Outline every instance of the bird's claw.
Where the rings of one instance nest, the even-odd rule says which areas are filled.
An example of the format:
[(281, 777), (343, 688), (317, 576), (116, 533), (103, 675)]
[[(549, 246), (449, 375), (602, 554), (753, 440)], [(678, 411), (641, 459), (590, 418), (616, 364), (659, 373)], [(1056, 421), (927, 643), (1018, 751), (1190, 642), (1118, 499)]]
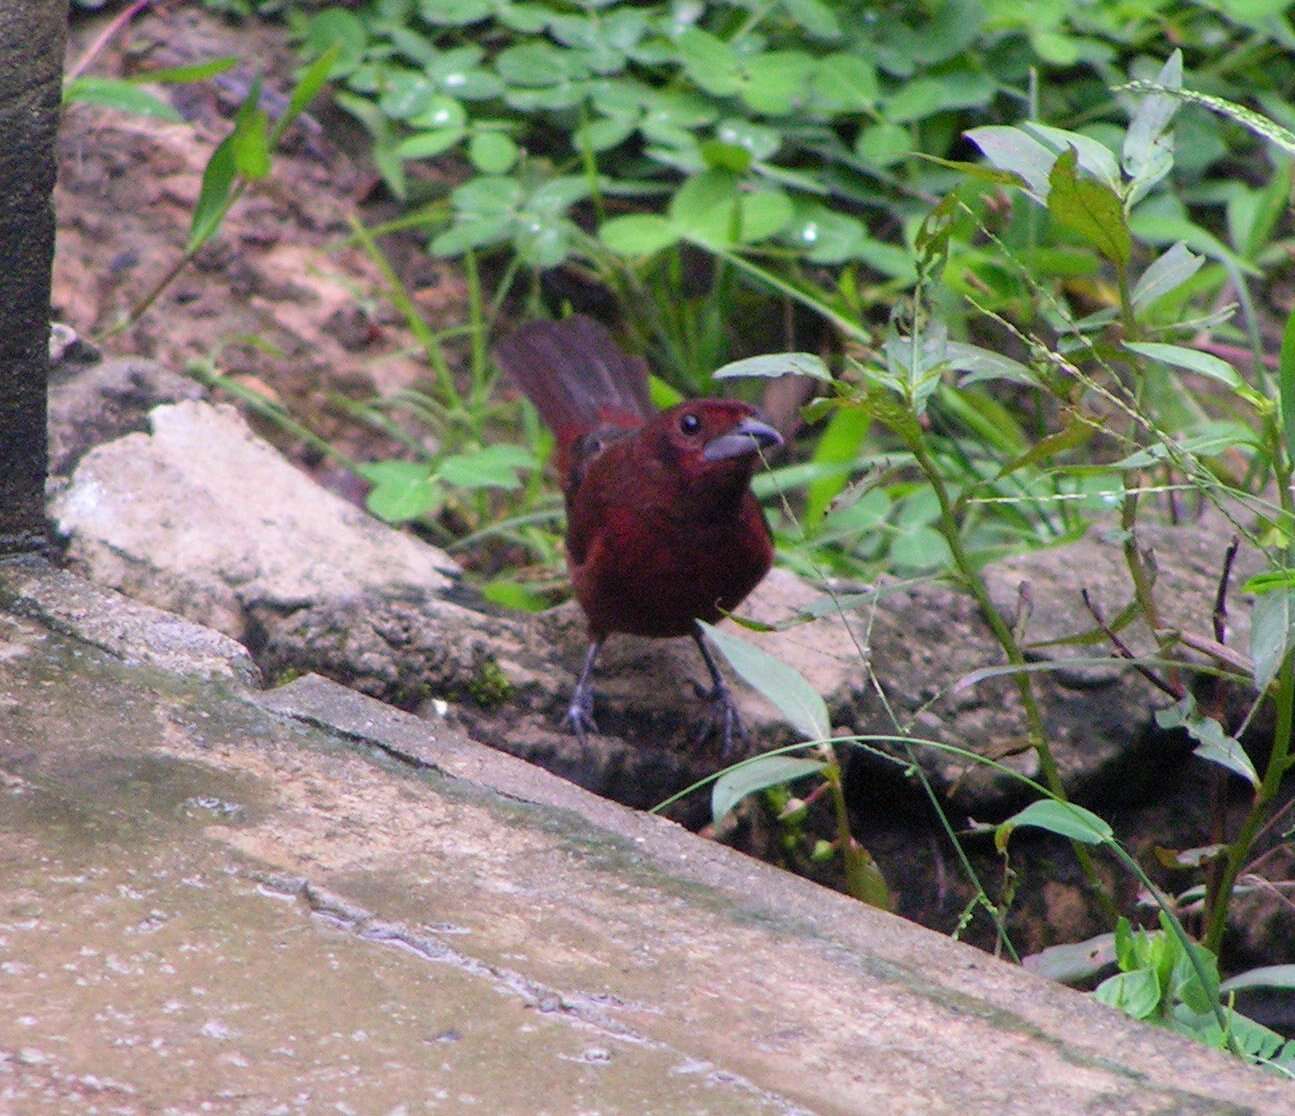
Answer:
[(742, 721), (731, 691), (722, 681), (709, 690), (694, 681), (694, 687), (698, 697), (708, 702), (709, 708), (706, 718), (699, 727), (693, 739), (694, 745), (700, 744), (717, 735), (721, 742), (720, 759), (729, 759), (734, 752), (734, 739), (744, 744), (749, 741), (749, 734)]
[(590, 688), (578, 687), (573, 694), (563, 719), (565, 727), (577, 737), (581, 744), (586, 743), (586, 737), (589, 732), (598, 733), (599, 729), (593, 717), (593, 694)]

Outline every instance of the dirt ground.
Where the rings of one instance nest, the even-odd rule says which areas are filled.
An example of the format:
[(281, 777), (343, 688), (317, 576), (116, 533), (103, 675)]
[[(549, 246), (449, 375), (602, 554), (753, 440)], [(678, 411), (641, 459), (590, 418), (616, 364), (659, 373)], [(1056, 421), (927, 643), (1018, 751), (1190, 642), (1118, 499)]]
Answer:
[[(395, 213), (370, 169), (336, 142), (356, 133), (340, 114), (307, 116), (290, 130), (266, 180), (249, 190), (229, 214), (219, 236), (171, 283), (135, 325), (119, 328), (128, 314), (182, 254), (205, 164), (256, 73), (263, 75), (270, 111), (290, 92), (298, 60), (285, 29), (252, 21), (236, 24), (221, 21), (190, 0), (164, 0), (113, 35), (86, 63), (83, 59), (112, 17), (74, 19), (67, 58), (67, 72), (120, 77), (142, 69), (234, 56), (241, 64), (212, 82), (158, 88), (186, 120), (177, 125), (84, 103), (71, 106), (63, 123), (57, 196), (58, 228), (53, 299), (55, 316), (108, 354), (147, 355), (178, 372), (199, 361), (278, 402), (323, 438), (360, 460), (392, 454), (388, 438), (346, 416), (334, 398), (365, 399), (419, 386), (428, 373), (401, 318), (385, 297), (382, 276), (361, 248), (348, 242), (352, 218), (371, 226)], [(384, 237), (381, 246), (434, 330), (465, 321), (466, 292), (457, 267), (425, 254), (418, 234)], [(260, 429), (326, 483), (358, 496), (355, 483), (264, 423)], [(330, 113), (322, 97), (314, 111)]]

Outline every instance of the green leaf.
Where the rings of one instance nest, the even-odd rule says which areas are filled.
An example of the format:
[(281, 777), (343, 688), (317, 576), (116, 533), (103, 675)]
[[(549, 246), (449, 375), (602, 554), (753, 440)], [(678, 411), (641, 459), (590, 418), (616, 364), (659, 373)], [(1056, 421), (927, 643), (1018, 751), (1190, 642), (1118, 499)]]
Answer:
[(1244, 381), (1230, 364), (1208, 352), (1170, 344), (1150, 342), (1122, 342), (1125, 348), (1153, 360), (1191, 371), (1235, 388), (1245, 386)]
[(436, 469), (436, 476), (443, 483), (462, 488), (491, 488), (514, 489), (520, 487), (517, 471), (535, 468), (535, 458), (523, 447), (498, 443), (472, 453), (446, 456)]
[(1081, 235), (1120, 268), (1126, 267), (1131, 256), (1132, 242), (1121, 201), (1114, 191), (1103, 184), (1076, 175), (1077, 153), (1071, 148), (1057, 158), (1048, 178), (1050, 189), (1047, 199), (1048, 210), (1056, 220)]
[(1029, 191), (1042, 201), (1047, 198), (1050, 188), (1049, 176), (1057, 161), (1057, 156), (1045, 145), (1019, 128), (997, 125), (992, 125), (969, 130), (963, 134), (978, 147), (993, 166), (1018, 176), (1027, 184)]
[(1274, 679), (1286, 656), (1295, 644), (1295, 626), (1292, 621), (1295, 610), (1295, 590), (1274, 590), (1257, 597), (1252, 610), (1250, 642), (1250, 654), (1254, 664), (1254, 679), (1256, 688), (1262, 693)]
[(815, 68), (815, 61), (810, 54), (794, 50), (779, 50), (741, 59), (741, 98), (755, 111), (766, 115), (777, 116), (787, 115), (800, 108), (809, 98), (809, 84)]
[(140, 71), (131, 75), (128, 81), (138, 84), (186, 84), (204, 81), (234, 68), (238, 63), (237, 57), (228, 56), (191, 64)]
[(182, 117), (170, 104), (129, 81), (96, 77), (79, 77), (67, 83), (63, 89), (63, 104), (92, 103), (130, 113), (175, 122), (182, 122)]
[(1000, 852), (1004, 850), (1013, 830), (1022, 826), (1041, 828), (1063, 837), (1086, 844), (1099, 844), (1113, 840), (1113, 829), (1099, 816), (1077, 804), (1042, 798), (1033, 802), (998, 826), (995, 835), (995, 843)]
[(362, 464), (359, 473), (374, 486), (366, 497), (366, 506), (371, 513), (390, 523), (401, 523), (429, 514), (438, 509), (443, 501), (443, 493), (432, 476), (428, 463), (398, 460), (388, 460)]
[(1155, 973), (1144, 968), (1130, 972), (1120, 973), (1102, 982), (1093, 993), (1096, 1000), (1121, 1011), (1135, 1019), (1146, 1019), (1156, 1014), (1162, 999), (1161, 989)]
[(1024, 129), (1060, 155), (1073, 146), (1077, 154), (1079, 166), (1114, 191), (1118, 192), (1122, 185), (1119, 167), (1112, 151), (1101, 142), (1083, 134), (1049, 126), (1032, 121), (1024, 123)]
[(1135, 81), (1115, 88), (1119, 90), (1150, 93), (1166, 99), (1175, 99), (1199, 105), (1235, 121), (1279, 148), (1288, 156), (1295, 156), (1295, 133), (1285, 128), (1264, 116), (1237, 103), (1222, 98), (1187, 90), (1172, 88), (1160, 83), (1141, 81)]
[(437, 130), (419, 132), (409, 136), (395, 146), (395, 153), (399, 158), (408, 160), (434, 157), (459, 143), (465, 134), (465, 129), (461, 127), (453, 127)]
[(787, 375), (809, 376), (822, 381), (832, 381), (832, 375), (823, 360), (815, 354), (806, 352), (790, 352), (760, 355), (731, 362), (712, 373), (714, 379), (750, 377), (775, 378)]
[(599, 230), (599, 238), (612, 251), (623, 256), (639, 256), (652, 254), (676, 242), (680, 236), (674, 224), (665, 218), (652, 214), (634, 214), (613, 218), (603, 223)]
[(861, 112), (871, 109), (878, 100), (880, 89), (875, 66), (872, 61), (853, 53), (837, 52), (819, 60), (813, 72), (811, 111), (829, 116)]
[(231, 189), (237, 171), (234, 149), (234, 137), (231, 132), (213, 151), (204, 170), (202, 182), (191, 220), (190, 234), (185, 249), (187, 254), (193, 253), (215, 234), (224, 218)]
[(944, 356), (953, 370), (965, 373), (958, 383), (962, 387), (985, 380), (1004, 380), (1033, 387), (1038, 386), (1039, 378), (1029, 367), (1005, 355), (964, 342), (949, 341), (944, 344)]
[(256, 108), (245, 115), (241, 114), (232, 137), (237, 173), (250, 181), (259, 181), (269, 173), (271, 162), (269, 142), (269, 115), (262, 109)]
[(1174, 244), (1145, 270), (1132, 290), (1131, 300), (1135, 310), (1141, 310), (1155, 302), (1159, 298), (1180, 286), (1193, 276), (1204, 263), (1204, 258), (1191, 252), (1181, 240)]
[[(1173, 137), (1169, 125), (1179, 106), (1179, 101), (1160, 92), (1143, 99), (1134, 112), (1124, 139), (1122, 157), (1124, 169), (1131, 180), (1128, 191), (1129, 205), (1135, 203), (1169, 172), (1173, 164)], [(1182, 50), (1175, 50), (1158, 75), (1160, 85), (1166, 92), (1180, 88), (1182, 77)]]
[(520, 582), (505, 578), (496, 578), (481, 586), (482, 596), (487, 600), (502, 607), (520, 611), (539, 612), (548, 608), (550, 603), (546, 597), (533, 591), (530, 587)]
[(759, 693), (774, 705), (805, 740), (825, 740), (831, 736), (830, 722), (825, 702), (799, 672), (746, 641), (712, 625), (699, 621), (705, 633), (725, 656), (735, 671)]
[[(333, 7), (320, 12), (311, 18), (307, 26), (305, 46), (308, 53), (320, 56), (306, 73), (313, 76), (317, 66), (326, 59), (320, 83), (330, 77), (343, 77), (357, 69), (364, 59), (368, 36), (365, 26), (355, 13), (340, 7)], [(318, 85), (305, 100), (306, 104), (318, 90)]]
[(1217, 764), (1246, 780), (1257, 790), (1262, 782), (1251, 760), (1238, 740), (1226, 733), (1219, 722), (1198, 712), (1193, 698), (1189, 695), (1180, 702), (1166, 709), (1158, 710), (1155, 715), (1156, 723), (1163, 729), (1184, 728), (1198, 744), (1193, 753), (1201, 758)]
[(276, 122), (270, 135), (270, 146), (274, 146), (286, 130), (306, 109), (331, 75), (335, 63), (344, 49), (343, 43), (334, 43), (302, 73), (291, 93), (288, 106)]
[(519, 156), (518, 147), (509, 136), (501, 132), (488, 131), (475, 134), (469, 143), (469, 158), (476, 168), (485, 174), (502, 174), (511, 168)]
[(725, 772), (713, 784), (711, 802), (712, 819), (718, 822), (747, 795), (817, 773), (826, 765), (821, 761), (785, 755), (761, 756)]
[(702, 89), (717, 96), (728, 96), (737, 92), (741, 84), (737, 56), (732, 47), (714, 35), (697, 27), (689, 27), (674, 40), (678, 56), (689, 76)]

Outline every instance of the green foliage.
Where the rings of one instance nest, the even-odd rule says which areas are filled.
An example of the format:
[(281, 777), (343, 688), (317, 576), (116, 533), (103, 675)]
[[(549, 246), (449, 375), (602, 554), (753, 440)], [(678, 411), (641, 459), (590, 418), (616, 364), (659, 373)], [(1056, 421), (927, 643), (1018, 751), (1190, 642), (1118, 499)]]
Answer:
[[(1160, 931), (1134, 930), (1127, 919), (1120, 918), (1115, 933), (1116, 961), (1121, 972), (1100, 983), (1093, 996), (1130, 1016), (1178, 1032), (1217, 1049), (1234, 1050), (1247, 1060), (1295, 1076), (1295, 1043), (1228, 1006), (1217, 1009), (1221, 991), (1216, 958), (1206, 947), (1183, 942), (1162, 913)], [(1262, 981), (1234, 983), (1234, 988)]]

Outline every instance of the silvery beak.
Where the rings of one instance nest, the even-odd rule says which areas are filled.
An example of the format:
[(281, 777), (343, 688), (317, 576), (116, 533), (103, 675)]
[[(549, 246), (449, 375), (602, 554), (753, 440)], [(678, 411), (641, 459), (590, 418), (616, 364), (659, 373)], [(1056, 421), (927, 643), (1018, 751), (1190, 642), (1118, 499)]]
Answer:
[(750, 416), (742, 420), (728, 432), (712, 439), (705, 444), (702, 457), (708, 461), (718, 461), (737, 457), (782, 445), (783, 439), (778, 431), (768, 424)]

